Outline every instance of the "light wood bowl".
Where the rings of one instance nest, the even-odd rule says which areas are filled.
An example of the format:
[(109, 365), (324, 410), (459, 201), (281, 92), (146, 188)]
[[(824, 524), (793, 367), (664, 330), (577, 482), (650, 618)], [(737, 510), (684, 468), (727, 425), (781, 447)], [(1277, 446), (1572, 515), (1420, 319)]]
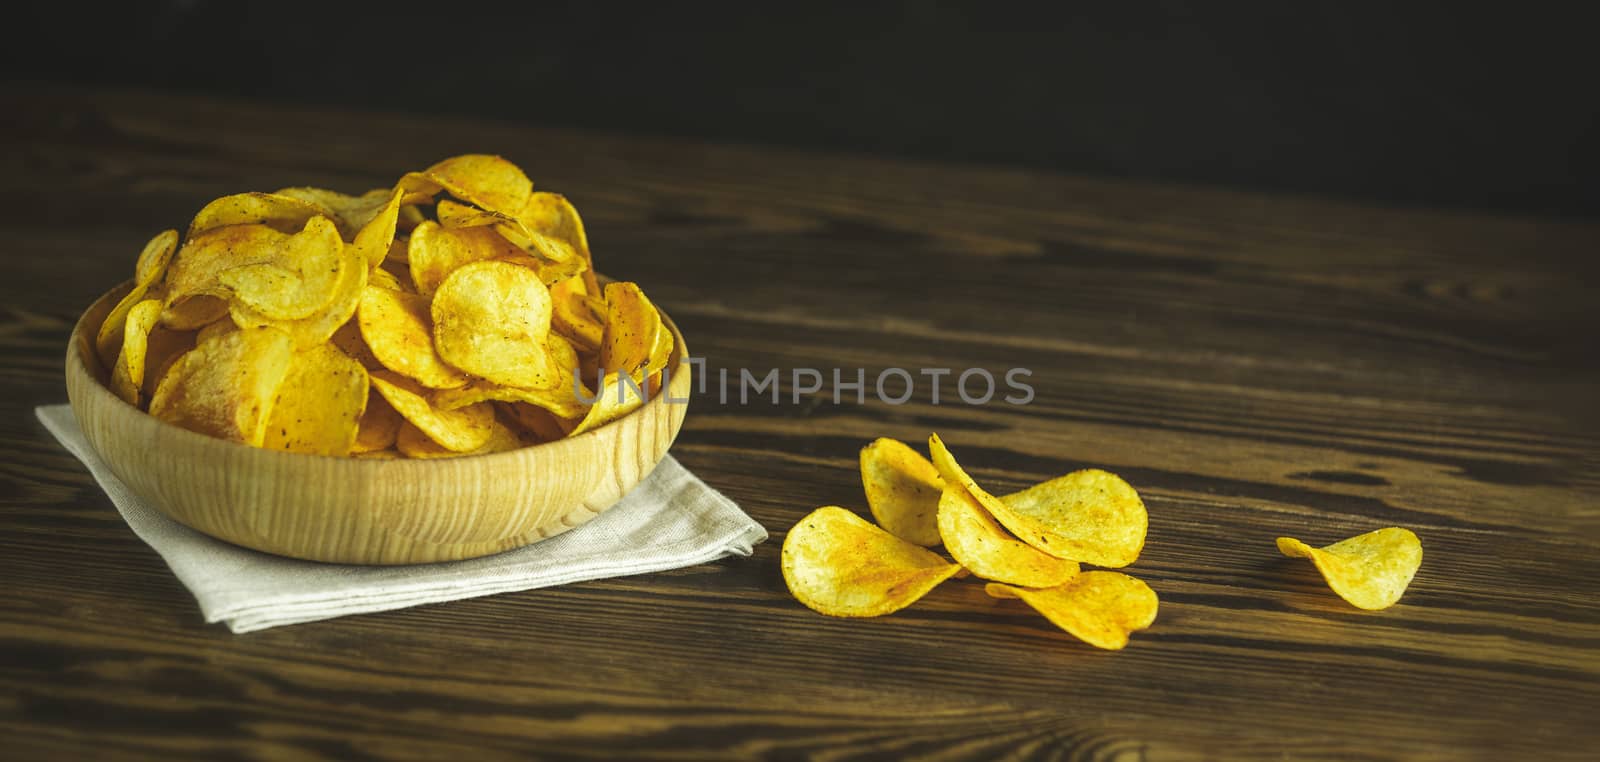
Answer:
[[(520, 547), (580, 526), (614, 504), (657, 465), (679, 432), (688, 404), (658, 393), (639, 409), (611, 423), (575, 437), (501, 453), (439, 460), (370, 460), (309, 455), (261, 449), (198, 434), (158, 420), (115, 396), (106, 385), (108, 374), (93, 350), (96, 329), (130, 284), (126, 283), (102, 296), (77, 322), (66, 356), (66, 379), (71, 405), (87, 440), (120, 480), (147, 503), (183, 525), (228, 542), (274, 554), (318, 561), (357, 564), (403, 564), (472, 558)], [(691, 381), (684, 339), (665, 313), (661, 315), (678, 343), (671, 360), (670, 397), (688, 399)]]

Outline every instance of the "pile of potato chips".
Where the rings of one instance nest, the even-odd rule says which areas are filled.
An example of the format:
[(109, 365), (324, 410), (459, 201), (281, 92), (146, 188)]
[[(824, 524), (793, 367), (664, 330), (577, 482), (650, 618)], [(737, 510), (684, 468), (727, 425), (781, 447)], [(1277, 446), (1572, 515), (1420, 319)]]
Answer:
[[(865, 494), (877, 526), (844, 508), (826, 505), (805, 516), (788, 533), (781, 552), (781, 570), (793, 597), (819, 613), (845, 618), (887, 615), (913, 604), (946, 579), (973, 575), (988, 581), (985, 590), (991, 597), (1022, 600), (1063, 630), (1096, 647), (1113, 650), (1125, 647), (1132, 632), (1149, 628), (1156, 618), (1159, 598), (1143, 581), (1115, 570), (1082, 571), (1080, 563), (1119, 569), (1133, 563), (1142, 551), (1148, 527), (1148, 512), (1136, 491), (1118, 476), (1095, 468), (1077, 471), (999, 498), (977, 484), (935, 433), (929, 437), (930, 460), (900, 441), (880, 438), (861, 450), (860, 467)], [(1276, 540), (1283, 555), (1309, 557), (1335, 592), (1353, 605), (1371, 611), (1397, 603), (1421, 564), (1420, 540), (1409, 530), (1391, 526), (1318, 549), (1286, 536)], [(942, 544), (954, 562), (929, 549)]]
[(562, 195), (536, 191), (521, 169), (497, 156), (463, 155), (405, 175), (393, 186), (354, 196), (308, 186), (226, 196), (199, 211), (182, 240), (170, 229), (152, 239), (138, 259), (133, 288), (106, 317), (95, 344), (116, 395), (163, 420), (206, 434), (259, 447), (332, 456), (440, 458), (502, 451), (585, 432), (627, 414), (658, 389), (675, 344), (673, 334), (637, 285), (620, 281), (599, 286), (581, 217)]
[[(1117, 571), (1080, 571), (1080, 563), (1123, 568), (1137, 559), (1143, 547), (1148, 523), (1146, 508), (1133, 488), (1113, 474), (1093, 469), (1074, 472), (1005, 497), (995, 497), (969, 477), (935, 433), (929, 440), (932, 462), (899, 440), (879, 439), (861, 451), (861, 470), (865, 493), (877, 526), (835, 505), (816, 509), (790, 530), (782, 549), (782, 570), (789, 589), (800, 602), (823, 614), (860, 618), (888, 614), (910, 605), (943, 581), (966, 571), (988, 581), (986, 592), (995, 598), (1018, 598), (1079, 639), (1103, 649), (1123, 649), (1131, 633), (1151, 626), (1157, 613), (1158, 597), (1143, 581)], [(942, 544), (955, 563), (926, 548)]]

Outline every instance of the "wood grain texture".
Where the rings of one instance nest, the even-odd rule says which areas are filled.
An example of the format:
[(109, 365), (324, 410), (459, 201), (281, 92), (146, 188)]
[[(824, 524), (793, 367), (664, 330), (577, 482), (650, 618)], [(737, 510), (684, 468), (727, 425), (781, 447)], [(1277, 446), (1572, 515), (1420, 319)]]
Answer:
[[(1600, 353), (1595, 352), (1600, 225), (1380, 208), (1286, 197), (412, 117), (292, 109), (145, 94), (11, 87), (1, 91), (0, 220), (11, 277), (0, 281), (0, 356), (9, 387), (0, 428), (0, 730), (15, 755), (72, 758), (470, 758), (1385, 759), (1589, 758), (1600, 739), (1600, 506)], [(202, 623), (190, 597), (30, 414), (32, 406), (63, 399), (60, 351), (79, 311), (127, 272), (142, 241), (222, 193), (309, 183), (356, 191), (389, 183), (397, 172), (463, 151), (500, 151), (582, 209), (602, 269), (639, 282), (693, 341), (707, 379), (672, 453), (775, 533), (750, 559), (232, 636)], [(987, 598), (975, 580), (950, 581), (904, 612), (871, 621), (822, 618), (788, 598), (777, 568), (783, 531), (816, 505), (863, 506), (856, 451), (878, 435), (918, 442), (936, 429), (980, 481), (1003, 493), (1084, 466), (1112, 469), (1139, 489), (1151, 512), (1146, 552), (1130, 569), (1161, 595), (1160, 619), (1120, 653), (1098, 652), (1072, 640), (1023, 606)], [(925, 383), (903, 406), (795, 392), (786, 374), (780, 404), (717, 394), (721, 369), (865, 368), (868, 380), (883, 368), (1031, 368), (1031, 404), (962, 405), (947, 383), (936, 406)], [(1309, 564), (1277, 555), (1278, 534), (1320, 543), (1391, 524), (1417, 531), (1427, 559), (1402, 602), (1386, 612), (1359, 612), (1332, 595)]]
[(92, 348), (97, 327), (131, 285), (130, 281), (100, 297), (79, 319), (66, 352), (65, 378), (73, 410), (87, 439), (121, 481), (146, 502), (182, 524), (235, 544), (281, 555), (324, 562), (385, 565), (460, 560), (525, 546), (580, 526), (614, 505), (660, 463), (681, 427), (692, 387), (692, 368), (684, 362), (687, 345), (670, 318), (661, 314), (675, 341), (667, 389), (622, 418), (578, 436), (491, 455), (433, 460), (368, 460), (287, 453), (223, 441), (166, 424), (119, 399), (104, 382), (108, 376)]

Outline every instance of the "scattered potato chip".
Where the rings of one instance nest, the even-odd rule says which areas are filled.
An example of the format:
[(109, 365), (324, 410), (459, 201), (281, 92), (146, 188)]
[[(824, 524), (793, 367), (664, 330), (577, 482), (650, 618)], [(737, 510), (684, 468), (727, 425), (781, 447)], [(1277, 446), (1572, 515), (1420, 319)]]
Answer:
[(174, 230), (168, 230), (158, 234), (147, 243), (137, 260), (134, 286), (113, 308), (102, 323), (97, 335), (96, 348), (101, 361), (108, 367), (112, 365), (117, 353), (117, 341), (122, 338), (124, 321), (134, 305), (144, 300), (149, 289), (163, 277), (178, 243), (178, 233)]
[(385, 371), (375, 371), (370, 374), (371, 383), (390, 404), (409, 422), (446, 449), (458, 452), (468, 452), (483, 446), (493, 434), (494, 415), (492, 407), (485, 402), (452, 410), (436, 409), (427, 398), (425, 389), (403, 376)]
[(118, 396), (131, 405), (138, 405), (146, 371), (149, 335), (157, 323), (162, 307), (160, 300), (149, 299), (139, 302), (130, 309), (124, 322), (124, 339), (111, 378), (111, 388)]
[(886, 615), (910, 605), (961, 569), (933, 552), (900, 539), (838, 506), (825, 506), (815, 510), (790, 529), (781, 552), (781, 569), (789, 590), (801, 603), (822, 614), (844, 617), (865, 617)]
[(488, 440), (481, 446), (472, 450), (459, 452), (447, 449), (432, 440), (417, 427), (409, 423), (404, 423), (399, 430), (396, 442), (397, 449), (406, 457), (420, 459), (429, 459), (459, 457), (496, 453), (517, 449), (522, 446), (522, 442), (512, 430), (498, 421), (491, 421), (492, 432)]
[(1321, 548), (1314, 548), (1294, 538), (1280, 537), (1276, 541), (1279, 549), (1285, 556), (1309, 558), (1335, 593), (1356, 607), (1367, 610), (1379, 610), (1387, 608), (1398, 602), (1420, 566), (1423, 552), (1418, 537), (1410, 530), (1398, 527), (1390, 527), (1355, 536)]
[(249, 328), (217, 335), (200, 344), (177, 361), (158, 385), (150, 403), (150, 414), (165, 421), (208, 435), (260, 447), (264, 441), (266, 424), (279, 389), (288, 374), (294, 344), (287, 334), (272, 328)]
[(1116, 571), (1091, 571), (1075, 575), (1059, 586), (1042, 589), (1019, 587), (998, 583), (988, 583), (986, 593), (997, 598), (1020, 598), (1062, 629), (1090, 645), (1107, 650), (1116, 650), (1126, 647), (1131, 632), (1148, 628), (1155, 620), (1159, 603), (1157, 595), (1141, 580)]
[(943, 490), (937, 511), (937, 529), (945, 548), (957, 562), (980, 578), (1029, 587), (1052, 587), (1062, 584), (1079, 572), (1079, 563), (1053, 557), (1018, 540), (1003, 529), (970, 493), (958, 486), (952, 486)]
[(434, 295), (431, 307), (435, 345), (440, 356), (453, 367), (502, 385), (549, 389), (562, 382), (561, 373), (551, 359), (546, 344), (551, 318), (550, 293), (534, 273), (514, 265), (494, 261), (466, 264), (449, 275)]
[(879, 525), (899, 538), (918, 545), (930, 547), (941, 543), (937, 517), (944, 484), (933, 464), (904, 443), (894, 439), (879, 438), (862, 449), (859, 456), (861, 477), (870, 511)]
[(252, 192), (232, 195), (216, 199), (204, 207), (194, 218), (188, 231), (187, 238), (193, 239), (203, 233), (222, 227), (238, 225), (262, 225), (286, 233), (301, 230), (309, 220), (326, 213), (321, 206), (297, 198), (269, 193)]
[(1114, 474), (1094, 469), (1074, 472), (1000, 499), (983, 490), (959, 465), (936, 433), (929, 442), (932, 460), (947, 483), (963, 486), (998, 522), (1026, 543), (1054, 557), (1108, 567), (1123, 567), (1135, 561), (1142, 549), (1148, 526), (1147, 510), (1135, 490)]
[(468, 384), (468, 377), (446, 363), (435, 350), (428, 300), (422, 296), (369, 286), (364, 291), (357, 317), (362, 337), (374, 357), (387, 368), (411, 378), (426, 387), (440, 389), (459, 387)]
[(321, 455), (344, 456), (350, 453), (357, 439), (358, 429), (368, 398), (368, 373), (361, 365), (329, 343), (298, 350), (293, 354), (288, 372), (271, 409), (262, 446), (266, 448)]
[(252, 309), (273, 320), (295, 320), (307, 317), (331, 301), (349, 259), (341, 256), (344, 245), (334, 224), (327, 217), (317, 216), (307, 222), (303, 230), (279, 241), (278, 245), (260, 253), (264, 259), (223, 270), (218, 275), (218, 281), (230, 289), (233, 297)]
[(398, 432), (404, 421), (399, 414), (375, 388), (369, 388), (368, 401), (358, 424), (356, 437), (351, 453), (358, 454), (388, 449), (395, 446)]

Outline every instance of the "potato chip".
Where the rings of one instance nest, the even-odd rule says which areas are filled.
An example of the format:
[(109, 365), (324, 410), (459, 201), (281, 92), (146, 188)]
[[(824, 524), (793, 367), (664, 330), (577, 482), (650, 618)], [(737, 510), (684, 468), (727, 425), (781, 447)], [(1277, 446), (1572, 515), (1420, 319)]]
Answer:
[(550, 325), (552, 304), (547, 289), (534, 273), (514, 265), (493, 261), (467, 264), (449, 275), (436, 291), (431, 305), (435, 345), (440, 356), (453, 367), (502, 385), (529, 388), (552, 388), (562, 381), (560, 369), (551, 361), (546, 345)]
[(1321, 548), (1314, 548), (1294, 538), (1277, 537), (1277, 547), (1285, 556), (1310, 558), (1334, 593), (1356, 607), (1367, 610), (1379, 610), (1387, 608), (1398, 602), (1419, 568), (1422, 558), (1422, 548), (1418, 538), (1410, 529), (1391, 527), (1352, 537)]
[(1135, 489), (1113, 474), (1095, 469), (1076, 471), (1000, 499), (983, 490), (958, 463), (935, 433), (929, 443), (932, 460), (947, 483), (963, 486), (998, 522), (1026, 543), (1054, 557), (1108, 567), (1123, 567), (1135, 561), (1142, 549), (1148, 526), (1147, 512)]
[(140, 392), (142, 399), (148, 401), (154, 393), (159, 382), (170, 368), (181, 356), (194, 348), (198, 342), (197, 332), (191, 331), (175, 331), (158, 325), (148, 334), (144, 377)]
[(160, 318), (161, 325), (173, 330), (198, 330), (228, 318), (228, 302), (216, 296), (207, 294), (197, 294), (191, 296), (168, 300)]
[(606, 306), (604, 302), (588, 293), (582, 279), (568, 278), (560, 281), (550, 287), (552, 302), (552, 329), (573, 343), (576, 348), (586, 353), (599, 351), (604, 334)]
[(483, 446), (493, 433), (494, 412), (487, 402), (451, 410), (436, 409), (428, 400), (425, 390), (409, 379), (391, 372), (373, 371), (370, 375), (372, 385), (406, 420), (418, 428), (431, 439), (447, 449), (459, 452), (468, 452)]
[(612, 373), (606, 376), (601, 387), (585, 415), (568, 434), (574, 436), (595, 429), (624, 416), (642, 406), (647, 400), (644, 390), (626, 374)]
[(431, 297), (447, 277), (465, 265), (522, 254), (519, 250), (490, 228), (479, 227), (458, 229), (447, 229), (435, 223), (425, 222), (412, 232), (408, 246), (408, 263), (412, 282), (420, 294)]
[(516, 215), (526, 226), (567, 243), (584, 264), (583, 276), (585, 289), (591, 294), (599, 294), (600, 290), (594, 271), (592, 258), (585, 228), (576, 208), (561, 194), (534, 191), (521, 212)]
[(339, 328), (350, 320), (356, 310), (367, 283), (368, 271), (360, 251), (353, 246), (341, 246), (340, 276), (331, 298), (326, 305), (308, 317), (297, 320), (279, 320), (263, 314), (236, 300), (230, 303), (229, 312), (235, 322), (243, 327), (275, 327), (289, 334), (297, 347), (311, 347), (328, 342)]
[(271, 409), (262, 446), (266, 448), (321, 455), (344, 456), (351, 452), (368, 398), (368, 373), (361, 365), (329, 343), (298, 350), (293, 354), (288, 372)]
[(504, 386), (483, 380), (476, 380), (461, 388), (442, 390), (434, 395), (434, 405), (441, 409), (450, 410), (486, 401), (519, 402), (526, 403), (546, 410), (558, 418), (573, 419), (585, 415), (590, 406), (581, 400), (570, 386), (549, 390), (538, 390)]
[(619, 372), (631, 375), (638, 382), (648, 375), (645, 371), (655, 353), (657, 334), (663, 327), (657, 310), (634, 282), (615, 282), (605, 285), (603, 294), (607, 307), (605, 333), (600, 350), (600, 363), (607, 373)]
[(283, 239), (269, 252), (259, 252), (265, 259), (223, 270), (218, 275), (218, 281), (230, 289), (233, 297), (244, 305), (270, 319), (282, 321), (301, 319), (311, 315), (330, 302), (340, 281), (348, 258), (341, 256), (344, 245), (334, 224), (326, 217), (319, 216), (311, 219), (300, 232)]
[(503, 403), (503, 410), (508, 410), (513, 418), (527, 433), (527, 438), (534, 442), (546, 442), (558, 440), (566, 436), (569, 429), (573, 428), (577, 422), (557, 418), (546, 409), (523, 403)]
[(201, 295), (228, 297), (228, 288), (218, 279), (222, 272), (246, 265), (271, 262), (291, 235), (261, 224), (240, 224), (210, 229), (198, 235), (190, 235), (169, 265), (166, 281), (166, 302), (168, 309), (190, 297)]
[(230, 319), (218, 319), (199, 328), (197, 332), (196, 343), (203, 343), (207, 341), (211, 338), (218, 335), (238, 330), (238, 326)]
[(944, 545), (955, 561), (981, 578), (1028, 587), (1055, 587), (1079, 572), (1079, 563), (1055, 558), (1020, 541), (1003, 529), (969, 492), (957, 486), (943, 489), (937, 512), (937, 529)]
[(129, 312), (134, 305), (144, 300), (147, 293), (164, 275), (178, 243), (178, 233), (174, 230), (167, 230), (156, 235), (146, 244), (136, 263), (134, 286), (113, 308), (101, 324), (96, 341), (97, 352), (102, 362), (108, 367), (112, 366), (117, 353), (118, 341), (123, 337), (123, 326)]
[(260, 447), (264, 440), (266, 425), (279, 390), (288, 373), (294, 351), (292, 339), (286, 334), (274, 328), (249, 328), (217, 335), (202, 343), (179, 359), (157, 386), (149, 408), (150, 414), (162, 420), (203, 434)]
[(781, 569), (789, 590), (801, 603), (822, 614), (844, 617), (865, 617), (885, 615), (904, 608), (962, 569), (924, 548), (905, 541), (869, 523), (852, 512), (834, 505), (818, 508), (795, 525), (786, 536), (781, 553)]
[(1110, 571), (1091, 571), (1075, 575), (1059, 586), (1042, 589), (1019, 587), (998, 583), (988, 583), (986, 593), (995, 598), (1020, 598), (1066, 632), (1095, 647), (1117, 651), (1127, 645), (1130, 633), (1148, 628), (1156, 619), (1159, 601), (1157, 595), (1143, 581), (1120, 572)]
[(532, 184), (520, 168), (499, 156), (475, 154), (467, 154), (444, 160), (421, 172), (409, 173), (402, 178), (398, 186), (406, 192), (404, 203), (411, 204), (429, 200), (442, 189), (456, 198), (492, 212), (512, 216), (525, 206), (532, 191)]
[(424, 221), (426, 217), (418, 206), (412, 203), (407, 203), (403, 199), (399, 212), (397, 222), (397, 232), (403, 232), (408, 233)]
[(376, 389), (372, 388), (369, 392), (367, 403), (358, 425), (356, 438), (351, 452), (357, 454), (388, 449), (395, 445), (397, 434), (404, 421), (399, 414)]
[[(353, 241), (359, 233), (376, 219), (387, 214), (391, 205), (397, 220), (399, 212), (399, 197), (404, 195), (398, 190), (386, 188), (373, 189), (359, 196), (353, 196), (339, 192), (315, 187), (302, 186), (280, 189), (273, 195), (289, 197), (315, 205), (336, 224), (343, 239)], [(393, 230), (379, 236), (392, 238)], [(380, 224), (377, 230), (382, 231), (386, 225)]]
[(399, 430), (396, 442), (397, 449), (406, 457), (420, 459), (429, 459), (459, 457), (487, 454), (512, 450), (521, 447), (522, 443), (514, 431), (496, 420), (492, 422), (492, 432), (485, 444), (470, 451), (460, 452), (447, 449), (435, 442), (415, 426), (409, 423), (403, 424)]
[(369, 287), (376, 287), (401, 292), (409, 291), (391, 271), (382, 267), (372, 269), (369, 273)]
[(427, 299), (414, 294), (369, 286), (364, 291), (357, 317), (362, 337), (374, 357), (387, 368), (411, 378), (426, 387), (438, 389), (461, 387), (469, 382), (467, 376), (444, 362), (435, 349)]
[(146, 369), (149, 336), (159, 317), (162, 307), (160, 300), (149, 299), (139, 302), (130, 309), (124, 322), (124, 338), (111, 377), (111, 389), (128, 404), (138, 406)]
[(194, 217), (186, 238), (193, 239), (203, 233), (219, 228), (236, 225), (261, 225), (286, 233), (298, 232), (312, 219), (327, 213), (321, 206), (293, 197), (269, 193), (251, 192), (221, 197), (208, 204)]
[(918, 545), (931, 546), (941, 544), (940, 533), (936, 518), (944, 484), (934, 466), (919, 453), (898, 440), (881, 437), (863, 448), (859, 456), (861, 478), (871, 513), (881, 527), (900, 538)]
[(377, 201), (376, 206), (362, 207), (352, 210), (348, 222), (353, 225), (360, 222), (353, 237), (351, 245), (360, 253), (370, 271), (379, 267), (387, 256), (395, 239), (398, 215), (402, 194), (398, 189), (373, 199), (371, 195), (361, 197), (365, 202)]

